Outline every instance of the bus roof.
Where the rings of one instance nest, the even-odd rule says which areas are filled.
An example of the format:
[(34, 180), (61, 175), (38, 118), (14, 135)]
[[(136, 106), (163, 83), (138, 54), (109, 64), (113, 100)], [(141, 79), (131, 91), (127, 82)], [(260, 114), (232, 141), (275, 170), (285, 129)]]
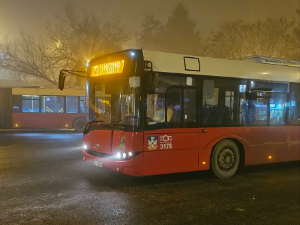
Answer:
[(153, 71), (160, 72), (164, 72), (184, 74), (202, 75), (206, 75), (224, 77), (244, 78), (249, 79), (274, 81), (283, 82), (295, 82), (300, 83), (300, 67), (294, 65), (292, 66), (284, 64), (277, 64), (272, 60), (273, 63), (262, 62), (250, 60), (232, 60), (195, 56), (151, 51), (143, 50), (144, 61), (152, 61)]

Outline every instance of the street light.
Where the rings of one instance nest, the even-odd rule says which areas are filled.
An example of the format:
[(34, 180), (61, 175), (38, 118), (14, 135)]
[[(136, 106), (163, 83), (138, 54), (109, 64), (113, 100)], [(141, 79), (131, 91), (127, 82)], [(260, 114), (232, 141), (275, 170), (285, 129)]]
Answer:
[(61, 41), (59, 40), (58, 39), (55, 43), (55, 45), (57, 49), (61, 47), (62, 45)]

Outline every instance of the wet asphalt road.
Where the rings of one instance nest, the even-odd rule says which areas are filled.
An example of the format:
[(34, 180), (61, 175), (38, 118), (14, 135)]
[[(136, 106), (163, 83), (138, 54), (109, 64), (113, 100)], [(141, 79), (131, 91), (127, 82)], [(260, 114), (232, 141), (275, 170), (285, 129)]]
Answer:
[(224, 180), (215, 179), (209, 172), (198, 172), (137, 178), (130, 177), (107, 170), (100, 169), (82, 160), (81, 146), (81, 134), (69, 132), (47, 133), (18, 133), (0, 132), (0, 224), (147, 224), (296, 224), (300, 224), (300, 166), (298, 162), (255, 167), (248, 167), (245, 174), (239, 174), (232, 178)]

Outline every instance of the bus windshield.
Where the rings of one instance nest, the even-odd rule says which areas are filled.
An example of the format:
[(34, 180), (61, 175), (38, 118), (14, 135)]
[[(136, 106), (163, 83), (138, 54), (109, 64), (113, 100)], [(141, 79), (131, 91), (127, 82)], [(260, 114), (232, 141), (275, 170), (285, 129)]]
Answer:
[(129, 82), (130, 78), (126, 76), (126, 77), (105, 78), (105, 77), (90, 78), (87, 82), (86, 90), (87, 102), (88, 110), (86, 110), (86, 119), (89, 121), (97, 121), (103, 124), (117, 125), (131, 129), (135, 130), (140, 124), (140, 88), (130, 86)]

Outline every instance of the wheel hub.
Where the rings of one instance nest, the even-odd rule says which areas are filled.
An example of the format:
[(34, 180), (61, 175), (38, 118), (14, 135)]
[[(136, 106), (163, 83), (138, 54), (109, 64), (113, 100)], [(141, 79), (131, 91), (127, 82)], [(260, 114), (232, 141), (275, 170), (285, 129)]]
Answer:
[(220, 169), (224, 170), (228, 170), (233, 166), (235, 161), (235, 157), (233, 152), (230, 148), (226, 147), (221, 150), (218, 156), (218, 164), (220, 168)]

